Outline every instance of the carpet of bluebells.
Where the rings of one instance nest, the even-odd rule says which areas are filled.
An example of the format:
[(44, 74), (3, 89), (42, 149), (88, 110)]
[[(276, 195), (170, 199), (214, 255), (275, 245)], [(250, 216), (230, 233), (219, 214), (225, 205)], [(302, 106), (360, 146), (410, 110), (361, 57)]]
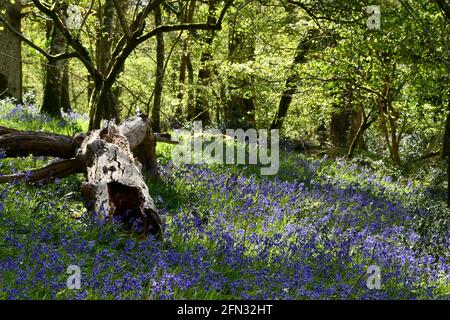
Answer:
[[(79, 190), (84, 177), (74, 176), (46, 185), (34, 186), (12, 183), (0, 186), (0, 298), (5, 299), (450, 299), (450, 228), (447, 209), (425, 192), (420, 182), (393, 179), (368, 168), (337, 159), (313, 158), (288, 152), (281, 154), (282, 167), (277, 177), (260, 177), (250, 167), (205, 166), (175, 167), (170, 161), (170, 146), (161, 146), (159, 151), (161, 164), (161, 180), (155, 184), (148, 183), (153, 197), (165, 220), (164, 241), (144, 238), (123, 231), (119, 223), (104, 223), (85, 212)], [(83, 127), (78, 116), (67, 116), (62, 124), (50, 119), (28, 119), (23, 114), (34, 114), (27, 106), (4, 108), (0, 113), (0, 125), (21, 126), (27, 120), (61, 133)], [(29, 157), (22, 159), (0, 159), (0, 173), (4, 174), (41, 166), (50, 159)], [(80, 266), (82, 273), (81, 290), (68, 290), (67, 285), (67, 268), (71, 265)], [(381, 273), (381, 289), (367, 289), (368, 269), (371, 265), (379, 266)], [(436, 224), (440, 232), (431, 230)]]

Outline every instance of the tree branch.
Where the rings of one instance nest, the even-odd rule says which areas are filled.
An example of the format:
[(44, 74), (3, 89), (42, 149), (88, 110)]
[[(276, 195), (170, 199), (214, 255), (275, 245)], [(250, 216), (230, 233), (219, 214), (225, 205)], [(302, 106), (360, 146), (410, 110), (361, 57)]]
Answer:
[(94, 79), (98, 79), (102, 77), (100, 72), (96, 68), (91, 58), (87, 49), (83, 45), (79, 39), (73, 37), (71, 33), (61, 19), (58, 14), (54, 9), (54, 7), (49, 7), (39, 0), (32, 0), (38, 9), (52, 19), (56, 26), (61, 30), (70, 46), (76, 51), (81, 62), (84, 64), (88, 71)]
[(6, 26), (8, 30), (12, 33), (18, 38), (37, 51), (43, 55), (51, 62), (52, 62), (65, 59), (77, 57), (78, 56), (76, 52), (67, 53), (56, 55), (52, 55), (50, 54), (45, 50), (37, 45), (27, 38), (20, 32), (17, 30), (0, 14), (0, 21)]
[[(119, 51), (117, 47), (114, 52), (118, 55), (111, 59), (111, 61), (107, 71), (109, 71), (104, 84), (103, 89), (99, 96), (101, 99), (110, 89), (121, 70), (123, 65), (132, 52), (141, 44), (147, 40), (164, 32), (201, 29), (206, 30), (222, 30), (222, 22), (226, 12), (233, 2), (233, 0), (228, 0), (222, 11), (216, 24), (195, 23), (158, 26), (150, 32), (145, 35), (138, 37), (142, 32), (143, 25), (137, 27), (136, 24), (138, 21), (150, 13), (162, 0), (156, 0), (147, 5), (146, 9), (141, 13), (133, 24), (135, 26), (131, 28), (135, 30), (131, 39), (127, 43), (122, 50)], [(120, 40), (119, 45), (124, 44)]]
[(83, 138), (82, 134), (73, 138), (67, 136), (41, 132), (26, 132), (0, 127), (0, 149), (5, 149), (5, 156), (8, 157), (27, 156), (31, 154), (38, 156), (50, 156), (69, 159), (74, 157), (76, 148), (80, 145)]
[(182, 24), (170, 25), (164, 25), (157, 27), (150, 32), (141, 37), (137, 39), (138, 44), (142, 43), (149, 39), (162, 33), (174, 31), (191, 30), (221, 30), (221, 25), (217, 24), (212, 25), (203, 23), (180, 23)]
[(0, 136), (7, 134), (14, 133), (14, 132), (18, 132), (17, 130), (4, 127), (0, 126)]
[(164, 25), (157, 27), (150, 32), (143, 36), (137, 39), (138, 45), (155, 36), (161, 33), (173, 31), (190, 30), (222, 30), (222, 23), (226, 13), (232, 4), (234, 0), (229, 0), (225, 5), (220, 14), (216, 24), (194, 23), (183, 23), (175, 25)]
[(119, 21), (124, 32), (128, 39), (132, 39), (132, 35), (130, 27), (126, 19), (125, 14), (119, 0), (113, 0), (114, 4), (119, 20)]
[(29, 183), (36, 183), (47, 180), (49, 181), (53, 181), (58, 178), (63, 178), (75, 174), (84, 172), (83, 166), (78, 160), (74, 159), (70, 159), (68, 160), (64, 160), (53, 163), (43, 168), (36, 170), (30, 171), (26, 173), (21, 173), (9, 175), (0, 175), (0, 184), (9, 182), (14, 181), (21, 181)]

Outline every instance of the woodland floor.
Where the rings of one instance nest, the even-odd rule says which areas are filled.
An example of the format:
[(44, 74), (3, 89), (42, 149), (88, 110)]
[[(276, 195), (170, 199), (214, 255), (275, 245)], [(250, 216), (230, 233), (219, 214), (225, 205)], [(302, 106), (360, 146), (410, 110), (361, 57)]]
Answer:
[[(159, 145), (158, 150), (162, 179), (154, 185), (148, 180), (152, 196), (165, 218), (165, 240), (139, 239), (122, 231), (119, 224), (103, 224), (85, 212), (79, 189), (84, 177), (75, 176), (44, 186), (29, 186), (22, 184), (0, 185), (0, 298), (7, 299), (321, 299), (448, 299), (450, 295), (450, 253), (449, 212), (438, 193), (425, 178), (407, 178), (378, 169), (375, 160), (370, 166), (324, 156), (308, 156), (284, 149), (281, 156), (281, 169), (277, 177), (265, 178), (256, 174), (257, 168), (249, 166), (187, 166), (178, 169), (170, 163), (170, 145)], [(59, 122), (41, 116), (28, 107), (1, 106), (0, 125), (21, 129), (38, 130), (68, 134), (86, 130), (86, 119), (73, 115)], [(50, 159), (29, 157), (21, 159), (0, 159), (0, 173), (5, 174), (42, 166)], [(81, 290), (69, 290), (66, 286), (68, 265), (78, 265), (82, 270)], [(366, 283), (369, 276), (367, 267), (377, 265), (381, 272), (381, 289), (368, 289)]]

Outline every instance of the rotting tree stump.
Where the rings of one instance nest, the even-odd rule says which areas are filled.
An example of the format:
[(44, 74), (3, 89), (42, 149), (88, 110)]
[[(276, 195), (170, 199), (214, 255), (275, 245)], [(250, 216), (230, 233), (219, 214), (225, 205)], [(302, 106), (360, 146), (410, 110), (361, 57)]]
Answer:
[(126, 229), (132, 229), (136, 232), (161, 236), (162, 221), (154, 202), (149, 193), (142, 171), (143, 164), (149, 172), (152, 180), (156, 181), (158, 177), (156, 154), (156, 141), (171, 143), (170, 139), (161, 138), (153, 133), (149, 119), (141, 115), (126, 120), (118, 126), (110, 125), (102, 129), (92, 131), (86, 134), (79, 134), (74, 137), (38, 132), (23, 132), (8, 128), (0, 127), (0, 149), (4, 149), (5, 157), (18, 157), (31, 155), (56, 157), (61, 159), (41, 169), (16, 174), (0, 176), (0, 183), (6, 183), (12, 181), (22, 181), (28, 183), (48, 182), (77, 173), (84, 173), (87, 181), (81, 186), (81, 191), (85, 199), (87, 208), (95, 213), (102, 219), (109, 221), (116, 218), (121, 221)]

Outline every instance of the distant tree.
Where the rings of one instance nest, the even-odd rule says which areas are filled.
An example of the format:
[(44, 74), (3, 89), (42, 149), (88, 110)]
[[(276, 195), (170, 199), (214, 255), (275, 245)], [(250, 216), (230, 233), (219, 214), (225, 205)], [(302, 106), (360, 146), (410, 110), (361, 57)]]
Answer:
[[(165, 34), (161, 33), (156, 36), (157, 40), (157, 45), (156, 56), (157, 66), (155, 83), (154, 96), (154, 103), (152, 111), (152, 125), (155, 132), (161, 132), (160, 117), (161, 105), (164, 80), (165, 51), (164, 36)], [(155, 18), (155, 27), (163, 26), (161, 6), (157, 6), (154, 12)]]
[[(256, 109), (254, 94), (253, 80), (251, 76), (247, 74), (242, 74), (238, 72), (234, 72), (231, 76), (228, 84), (229, 92), (228, 103), (225, 113), (225, 122), (228, 126), (238, 128), (247, 128), (256, 126), (256, 121), (255, 117)], [(231, 64), (239, 66), (252, 61), (255, 57), (256, 41), (254, 30), (251, 30), (245, 26), (246, 21), (251, 17), (241, 17), (242, 8), (245, 8), (245, 3), (238, 2), (235, 12), (230, 17), (229, 21), (228, 48), (228, 59)]]
[[(207, 32), (202, 44), (202, 52), (200, 62), (200, 68), (198, 74), (198, 79), (197, 92), (194, 107), (189, 109), (188, 119), (193, 119), (200, 120), (206, 123), (210, 122), (210, 107), (211, 103), (209, 101), (208, 90), (210, 89), (212, 74), (213, 72), (211, 64), (213, 58), (212, 45), (215, 34), (214, 30), (212, 30)], [(215, 12), (217, 4), (217, 0), (208, 0), (208, 24), (214, 24), (216, 20)]]
[[(447, 110), (448, 112), (445, 124), (444, 133), (443, 145), (442, 150), (442, 154), (445, 159), (447, 159), (447, 177), (448, 181), (447, 194), (447, 204), (450, 208), (450, 96), (448, 96), (448, 106)], [(437, 4), (448, 23), (450, 23), (450, 1), (440, 0), (433, 0)], [(450, 56), (449, 55), (446, 65), (450, 75)]]
[[(180, 120), (183, 118), (183, 101), (185, 94), (186, 88), (187, 86), (185, 85), (187, 76), (188, 75), (189, 84), (192, 85), (194, 76), (193, 75), (192, 56), (190, 47), (191, 43), (191, 32), (187, 32), (185, 37), (183, 38), (182, 51), (180, 60), (179, 83), (179, 87), (177, 96), (178, 104), (175, 113), (178, 122)], [(188, 1), (185, 9), (180, 15), (179, 19), (181, 23), (192, 23), (194, 15), (196, 8), (196, 0)], [(188, 113), (191, 108), (192, 102), (188, 98)]]
[[(54, 61), (49, 61), (46, 66), (43, 103), (41, 107), (41, 112), (54, 117), (61, 117), (61, 109), (67, 111), (70, 107), (70, 100), (68, 96), (68, 60), (58, 60)], [(47, 27), (47, 40), (49, 44), (49, 54), (52, 55), (65, 54), (67, 47), (67, 43), (62, 31), (50, 20)], [(61, 20), (65, 23), (66, 19), (66, 15), (67, 5), (59, 7)]]
[(310, 29), (304, 37), (302, 37), (298, 44), (293, 63), (290, 67), (289, 73), (285, 83), (285, 87), (282, 93), (277, 112), (272, 122), (271, 129), (281, 129), (294, 95), (297, 91), (299, 85), (300, 79), (298, 68), (300, 64), (307, 62), (307, 54), (311, 52), (315, 46), (313, 41), (319, 41), (320, 30), (316, 29)]

